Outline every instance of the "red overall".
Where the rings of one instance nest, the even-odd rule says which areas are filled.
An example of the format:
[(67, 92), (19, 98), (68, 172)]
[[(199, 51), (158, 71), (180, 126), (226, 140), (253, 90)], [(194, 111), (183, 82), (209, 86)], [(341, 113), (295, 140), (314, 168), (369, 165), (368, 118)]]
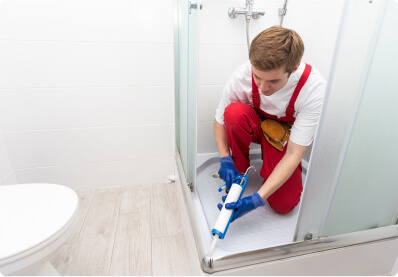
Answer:
[[(279, 118), (268, 114), (260, 109), (260, 97), (258, 88), (252, 78), (252, 91), (253, 107), (247, 104), (241, 103), (232, 103), (227, 106), (224, 113), (224, 126), (228, 143), (231, 149), (235, 166), (240, 173), (244, 173), (250, 165), (249, 152), (250, 143), (253, 142), (261, 145), (263, 152), (263, 163), (260, 175), (266, 180), (283, 157), (288, 146), (281, 152), (270, 145), (264, 137), (261, 128), (261, 121), (260, 117), (276, 119), (279, 121), (286, 122), (293, 124), (295, 120), (293, 116), (294, 112), (294, 104), (302, 88), (306, 82), (311, 72), (311, 66), (306, 64), (305, 69), (294, 91), (287, 108), (285, 117)], [(272, 209), (279, 213), (284, 214), (289, 213), (300, 201), (302, 189), (302, 179), (301, 174), (302, 170), (301, 163), (286, 182), (267, 199)]]

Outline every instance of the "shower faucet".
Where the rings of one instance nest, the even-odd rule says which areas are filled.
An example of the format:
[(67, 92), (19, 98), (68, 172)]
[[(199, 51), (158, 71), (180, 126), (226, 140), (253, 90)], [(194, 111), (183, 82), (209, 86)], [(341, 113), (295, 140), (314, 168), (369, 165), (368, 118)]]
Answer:
[(260, 16), (264, 16), (265, 12), (264, 10), (259, 10), (261, 9), (255, 10), (253, 10), (253, 6), (254, 0), (246, 0), (246, 7), (244, 8), (238, 8), (233, 6), (229, 8), (228, 13), (229, 17), (231, 18), (235, 18), (240, 14), (242, 14), (246, 16), (246, 21), (250, 21), (251, 18), (256, 19), (260, 17)]

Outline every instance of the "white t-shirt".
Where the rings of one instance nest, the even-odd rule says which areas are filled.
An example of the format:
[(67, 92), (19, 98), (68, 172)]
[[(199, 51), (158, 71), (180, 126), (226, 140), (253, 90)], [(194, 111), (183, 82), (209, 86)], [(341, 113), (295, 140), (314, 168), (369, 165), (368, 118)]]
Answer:
[[(295, 121), (291, 130), (290, 140), (299, 145), (306, 146), (311, 144), (316, 130), (322, 106), (326, 88), (326, 82), (319, 72), (313, 66), (310, 75), (302, 89), (294, 105), (295, 113), (294, 112)], [(219, 124), (224, 125), (224, 110), (231, 102), (239, 102), (248, 104), (253, 106), (252, 95), (252, 68), (250, 60), (236, 69), (224, 88), (222, 98), (216, 111), (215, 119)], [(271, 115), (281, 118), (285, 116), (287, 107), (298, 82), (305, 68), (305, 64), (301, 63), (299, 67), (295, 72), (291, 74), (285, 86), (270, 96), (263, 95), (259, 88), (260, 102), (260, 109)]]

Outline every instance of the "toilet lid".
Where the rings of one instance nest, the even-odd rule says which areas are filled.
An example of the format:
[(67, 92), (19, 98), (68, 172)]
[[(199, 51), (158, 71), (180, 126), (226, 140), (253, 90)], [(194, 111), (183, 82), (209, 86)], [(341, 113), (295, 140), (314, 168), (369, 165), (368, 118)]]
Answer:
[(64, 186), (52, 184), (22, 184), (20, 185), (12, 185), (0, 186), (0, 261), (26, 251), (46, 241), (57, 233), (68, 223), (75, 213), (78, 206), (78, 198), (75, 192), (71, 189)]

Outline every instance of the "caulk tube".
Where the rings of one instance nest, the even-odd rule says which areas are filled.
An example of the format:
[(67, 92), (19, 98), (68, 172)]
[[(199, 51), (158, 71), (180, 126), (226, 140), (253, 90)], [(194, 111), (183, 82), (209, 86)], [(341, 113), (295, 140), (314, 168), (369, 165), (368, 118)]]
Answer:
[(248, 171), (252, 166), (245, 171), (247, 172), (243, 175), (238, 175), (238, 181), (232, 185), (223, 206), (221, 210), (218, 218), (212, 231), (213, 236), (214, 236), (212, 244), (210, 250), (209, 255), (210, 257), (215, 247), (218, 240), (224, 238), (230, 223), (236, 210), (230, 209), (225, 209), (225, 205), (232, 202), (237, 202), (242, 196), (243, 192), (246, 187), (247, 183)]
[[(216, 222), (212, 230), (212, 235), (217, 235), (222, 239), (224, 238), (232, 218), (235, 211), (232, 209), (226, 209), (225, 206), (227, 203), (236, 202), (238, 201), (243, 193), (244, 188), (246, 184), (246, 182), (244, 182), (244, 186), (241, 185), (237, 183), (235, 183), (232, 185), (230, 190)], [(242, 176), (241, 178), (246, 178)]]

